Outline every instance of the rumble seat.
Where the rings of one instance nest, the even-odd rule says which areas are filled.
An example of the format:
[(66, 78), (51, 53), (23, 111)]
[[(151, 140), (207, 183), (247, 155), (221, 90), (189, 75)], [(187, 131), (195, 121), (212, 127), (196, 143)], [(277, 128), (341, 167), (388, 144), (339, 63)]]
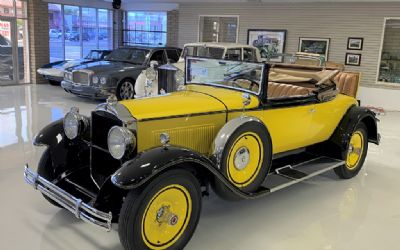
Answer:
[(334, 82), (336, 83), (338, 90), (341, 93), (349, 96), (356, 97), (358, 90), (359, 83), (360, 79), (360, 73), (352, 72), (341, 72), (334, 78)]
[(302, 96), (306, 96), (310, 94), (311, 90), (307, 88), (293, 85), (289, 84), (284, 84), (272, 82), (268, 82), (268, 89), (267, 93), (269, 98), (279, 98), (283, 97)]

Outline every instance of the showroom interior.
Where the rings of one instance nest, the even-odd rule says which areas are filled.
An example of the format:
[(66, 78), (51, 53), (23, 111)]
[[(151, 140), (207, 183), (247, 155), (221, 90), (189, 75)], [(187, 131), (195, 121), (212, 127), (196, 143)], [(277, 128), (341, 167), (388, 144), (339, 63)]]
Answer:
[[(0, 0), (0, 178), (1, 220), (4, 226), (0, 228), (1, 249), (113, 249), (221, 249), (388, 250), (399, 250), (400, 208), (400, 49), (400, 0), (204, 0)], [(254, 157), (259, 157), (257, 169), (246, 184), (235, 182), (253, 162)], [(264, 186), (270, 176), (285, 177), (285, 183)], [(215, 82), (195, 82), (212, 76)], [(173, 207), (186, 204), (186, 213)], [(251, 73), (230, 72), (238, 67)], [(40, 166), (48, 166), (52, 171), (40, 170)], [(96, 122), (104, 127), (93, 130)], [(303, 166), (316, 170), (300, 171)], [(260, 143), (253, 148), (245, 143)]]

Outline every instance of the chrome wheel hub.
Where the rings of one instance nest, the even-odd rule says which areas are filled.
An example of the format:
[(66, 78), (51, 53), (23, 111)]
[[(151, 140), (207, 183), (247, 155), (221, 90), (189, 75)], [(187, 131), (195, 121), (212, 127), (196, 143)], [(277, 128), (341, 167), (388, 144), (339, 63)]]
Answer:
[(246, 168), (250, 161), (250, 153), (247, 147), (242, 147), (235, 153), (234, 160), (234, 165), (237, 170), (242, 170)]
[(158, 223), (163, 224), (161, 223), (166, 223), (172, 226), (175, 226), (178, 222), (178, 216), (170, 211), (169, 206), (162, 206), (157, 212), (156, 219)]
[(132, 99), (134, 96), (134, 89), (133, 85), (129, 82), (123, 82), (120, 89), (120, 95), (122, 99)]

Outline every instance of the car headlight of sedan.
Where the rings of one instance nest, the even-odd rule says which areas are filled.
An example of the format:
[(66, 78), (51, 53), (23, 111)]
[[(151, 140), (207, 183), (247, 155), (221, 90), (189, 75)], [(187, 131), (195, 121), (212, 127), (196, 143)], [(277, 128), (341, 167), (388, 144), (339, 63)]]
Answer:
[(89, 125), (89, 119), (86, 117), (79, 114), (79, 109), (74, 107), (65, 115), (63, 123), (64, 131), (65, 134), (68, 139), (72, 140), (83, 134), (88, 129)]
[(64, 79), (68, 81), (72, 81), (72, 73), (70, 72), (65, 72), (64, 75)]
[(100, 79), (100, 83), (104, 85), (105, 84), (107, 83), (107, 77), (101, 77)]
[(122, 157), (126, 154), (131, 152), (135, 149), (136, 145), (136, 138), (133, 132), (128, 129), (124, 127), (115, 126), (110, 129), (108, 136), (108, 148), (111, 155), (116, 159), (122, 159)]
[(97, 76), (93, 76), (92, 79), (93, 84), (98, 84), (99, 82), (99, 77)]

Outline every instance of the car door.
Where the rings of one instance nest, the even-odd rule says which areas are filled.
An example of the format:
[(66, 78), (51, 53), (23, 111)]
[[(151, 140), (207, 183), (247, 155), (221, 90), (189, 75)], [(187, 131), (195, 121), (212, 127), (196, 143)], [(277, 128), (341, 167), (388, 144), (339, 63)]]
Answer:
[(268, 105), (263, 110), (259, 112), (260, 118), (268, 128), (273, 143), (273, 153), (275, 154), (301, 148), (313, 144), (313, 140), (309, 137), (312, 134), (311, 125), (313, 115), (315, 108), (315, 103), (307, 103), (309, 104), (294, 106), (286, 106), (275, 107)]

